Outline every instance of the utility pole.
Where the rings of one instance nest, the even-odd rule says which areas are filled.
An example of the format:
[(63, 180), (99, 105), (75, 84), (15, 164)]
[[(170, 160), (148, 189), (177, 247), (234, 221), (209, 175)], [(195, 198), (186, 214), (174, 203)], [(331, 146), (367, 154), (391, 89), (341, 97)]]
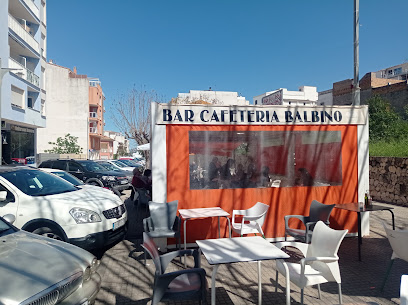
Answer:
[(360, 98), (359, 75), (359, 0), (354, 0), (354, 78), (353, 82), (352, 99), (353, 97), (352, 105), (355, 106), (359, 106), (360, 104)]

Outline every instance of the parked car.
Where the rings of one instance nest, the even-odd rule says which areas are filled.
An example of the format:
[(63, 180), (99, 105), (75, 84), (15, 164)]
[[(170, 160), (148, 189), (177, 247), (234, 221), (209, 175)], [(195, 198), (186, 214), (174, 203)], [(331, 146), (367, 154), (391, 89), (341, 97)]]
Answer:
[(130, 159), (119, 159), (119, 161), (125, 164), (130, 167), (135, 168), (135, 167), (139, 168), (141, 165)]
[[(108, 162), (112, 164), (118, 168), (123, 170), (133, 172), (134, 167), (127, 166), (127, 165), (119, 160), (95, 160), (98, 161)], [(142, 167), (141, 165), (138, 166)]]
[(43, 168), (41, 168), (41, 170), (46, 172), (51, 173), (67, 181), (80, 188), (84, 188), (94, 192), (100, 192), (98, 191), (107, 192), (111, 194), (115, 194), (112, 191), (106, 188), (102, 188), (98, 186), (87, 184), (86, 184), (74, 176), (65, 171), (57, 169)]
[(54, 175), (35, 168), (24, 166), (0, 166), (0, 216), (8, 214), (14, 215), (15, 219), (14, 225), (19, 228), (31, 232), (60, 240), (76, 245), (87, 250), (95, 250), (102, 249), (123, 239), (127, 229), (127, 213), (124, 203), (115, 195), (108, 192), (97, 192), (84, 188), (80, 188)]
[(119, 196), (121, 191), (130, 188), (130, 182), (125, 174), (111, 171), (96, 162), (90, 160), (58, 159), (56, 160), (49, 160), (42, 162), (39, 166), (39, 168), (50, 168), (63, 170), (75, 176), (86, 184), (89, 184), (107, 188), (111, 190)]
[[(97, 271), (99, 263), (93, 255), (82, 249), (66, 243), (20, 230), (0, 217), (0, 304), (93, 304), (101, 286), (101, 278)], [(8, 215), (4, 217), (11, 222), (15, 221), (14, 215)]]
[(95, 162), (96, 162), (109, 170), (122, 173), (126, 175), (129, 181), (131, 181), (133, 177), (133, 168), (131, 167), (125, 167), (127, 168), (126, 170), (121, 168), (111, 161), (109, 160), (95, 160)]
[(130, 160), (137, 164), (138, 164), (144, 167), (146, 166), (146, 162), (143, 158), (135, 157), (120, 157), (119, 161), (126, 160)]

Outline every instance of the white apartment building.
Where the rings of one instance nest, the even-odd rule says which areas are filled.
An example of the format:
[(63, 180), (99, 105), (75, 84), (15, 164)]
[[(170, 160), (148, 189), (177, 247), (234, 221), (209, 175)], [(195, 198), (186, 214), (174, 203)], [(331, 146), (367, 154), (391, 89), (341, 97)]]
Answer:
[(113, 143), (113, 153), (114, 155), (117, 154), (118, 149), (119, 145), (123, 145), (123, 146), (127, 153), (128, 152), (130, 151), (129, 148), (129, 140), (125, 138), (125, 137), (122, 133), (113, 131), (104, 131), (104, 135), (114, 140)]
[(289, 91), (285, 88), (281, 88), (273, 91), (270, 91), (254, 97), (253, 100), (254, 105), (280, 105), (303, 106), (316, 106), (318, 98), (317, 88), (310, 86), (301, 86), (298, 91)]
[(189, 93), (179, 93), (177, 98), (172, 100), (172, 103), (179, 104), (187, 104), (199, 102), (205, 102), (210, 104), (225, 105), (229, 106), (230, 105), (236, 105), (240, 106), (249, 105), (249, 101), (246, 100), (244, 96), (239, 96), (237, 92), (221, 91), (214, 91), (210, 90), (190, 90)]
[(46, 127), (38, 131), (38, 138), (37, 145), (38, 153), (42, 153), (54, 147), (48, 142), (56, 142), (58, 137), (64, 138), (67, 133), (78, 138), (77, 144), (83, 149), (83, 153), (87, 153), (88, 142), (89, 108), (89, 82), (87, 77), (79, 77), (67, 68), (59, 66), (50, 62), (47, 65), (47, 80), (46, 84), (47, 94), (47, 122)]
[(45, 82), (46, 60), (46, 0), (0, 0), (0, 7), (0, 104), (2, 156), (4, 162), (10, 163), (11, 159), (28, 157), (36, 154), (37, 131), (42, 127), (46, 127), (45, 106), (46, 97)]
[(72, 70), (68, 68), (56, 65), (50, 61), (47, 65), (47, 80), (46, 84), (47, 96), (47, 127), (38, 131), (38, 144), (37, 146), (39, 154), (54, 147), (49, 142), (55, 142), (59, 136), (64, 138), (67, 133), (78, 138), (77, 143), (82, 149), (83, 153), (90, 159), (101, 159), (101, 141), (104, 136), (104, 109), (103, 105), (105, 98), (102, 89), (100, 80), (97, 78), (90, 78), (85, 75), (77, 74), (76, 67)]
[(408, 63), (405, 63), (394, 66), (381, 70), (375, 72), (377, 78), (393, 79), (400, 80), (408, 80)]

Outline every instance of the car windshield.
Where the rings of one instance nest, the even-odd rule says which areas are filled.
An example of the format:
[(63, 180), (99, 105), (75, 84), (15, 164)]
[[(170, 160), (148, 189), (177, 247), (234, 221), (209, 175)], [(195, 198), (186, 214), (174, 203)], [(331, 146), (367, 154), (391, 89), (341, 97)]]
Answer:
[(6, 179), (24, 193), (31, 196), (42, 196), (58, 194), (68, 192), (77, 191), (78, 189), (72, 184), (49, 173), (44, 172), (39, 170), (31, 169), (24, 169), (0, 173), (0, 176)]
[(81, 162), (80, 164), (85, 167), (87, 171), (92, 172), (103, 171), (107, 171), (107, 168), (105, 166), (101, 165), (96, 162), (92, 161), (87, 161), (85, 162)]
[(113, 161), (112, 162), (112, 163), (119, 167), (124, 168), (122, 167), (127, 167), (127, 165), (120, 161), (115, 161), (117, 160)]
[(122, 162), (128, 166), (133, 167), (138, 167), (139, 165), (135, 162), (131, 160), (120, 160), (120, 162)]
[(76, 186), (80, 185), (84, 185), (84, 183), (80, 180), (74, 176), (70, 174), (65, 172), (61, 172), (57, 171), (58, 172), (52, 172), (53, 174), (58, 176), (71, 183)]
[(17, 231), (6, 222), (2, 219), (0, 217), (0, 236), (3, 236), (12, 233), (16, 232)]
[(107, 169), (113, 171), (120, 171), (120, 169), (119, 169), (115, 166), (107, 162), (100, 162), (101, 165)]

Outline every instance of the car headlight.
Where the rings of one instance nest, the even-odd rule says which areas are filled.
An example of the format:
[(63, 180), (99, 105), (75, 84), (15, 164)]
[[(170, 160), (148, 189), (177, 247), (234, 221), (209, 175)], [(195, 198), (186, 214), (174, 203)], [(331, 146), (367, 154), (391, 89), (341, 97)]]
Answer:
[(99, 261), (95, 258), (94, 258), (91, 263), (85, 270), (83, 274), (83, 281), (86, 281), (90, 279), (92, 275), (93, 274), (95, 273), (99, 265)]
[(91, 277), (91, 268), (89, 265), (85, 270), (83, 274), (83, 281), (88, 281)]
[(113, 181), (117, 179), (113, 176), (102, 176), (101, 178), (104, 180)]
[(98, 213), (95, 212), (87, 209), (81, 208), (74, 208), (69, 211), (70, 214), (78, 224), (85, 223), (90, 223), (101, 222), (101, 218)]
[(100, 262), (101, 261), (97, 260), (97, 258), (95, 258), (92, 260), (91, 267), (91, 273), (95, 273), (98, 267), (99, 267)]

